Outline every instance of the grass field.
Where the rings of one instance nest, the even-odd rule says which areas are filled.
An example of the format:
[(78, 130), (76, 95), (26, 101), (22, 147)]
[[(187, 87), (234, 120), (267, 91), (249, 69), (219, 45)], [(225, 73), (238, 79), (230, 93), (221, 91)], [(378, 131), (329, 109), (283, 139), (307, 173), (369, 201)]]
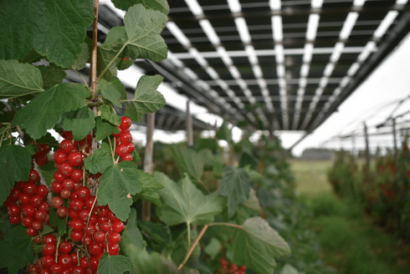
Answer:
[(332, 163), (321, 161), (316, 162), (312, 161), (306, 162), (294, 160), (290, 163), (296, 179), (297, 185), (296, 189), (300, 196), (310, 207), (314, 213), (315, 217), (311, 222), (311, 228), (317, 232), (321, 246), (321, 258), (327, 264), (334, 267), (342, 274), (401, 274), (410, 273), (410, 249), (402, 244), (392, 235), (385, 233), (380, 229), (372, 225), (371, 220), (362, 213), (360, 205), (354, 205), (336, 198), (327, 180), (326, 174)]

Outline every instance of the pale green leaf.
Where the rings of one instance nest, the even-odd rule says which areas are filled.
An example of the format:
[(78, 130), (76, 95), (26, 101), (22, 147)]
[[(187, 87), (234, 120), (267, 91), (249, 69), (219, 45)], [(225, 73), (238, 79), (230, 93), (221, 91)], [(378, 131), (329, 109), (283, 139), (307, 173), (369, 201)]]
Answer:
[(102, 121), (101, 117), (96, 117), (95, 119), (96, 123), (96, 127), (95, 136), (97, 140), (98, 141), (102, 140), (114, 133), (114, 134), (118, 134), (119, 132), (118, 128), (115, 126), (107, 122)]
[(214, 216), (218, 214), (222, 211), (225, 204), (225, 200), (218, 196), (218, 191), (208, 195), (203, 195), (201, 191), (192, 183), (188, 176), (184, 176), (177, 184), (161, 172), (157, 172), (153, 175), (164, 185), (164, 189), (159, 190), (159, 194), (162, 200), (162, 206), (157, 209), (157, 213), (161, 220), (168, 225), (174, 225), (182, 223), (188, 223), (200, 225), (211, 223), (214, 219)]
[(106, 143), (102, 143), (101, 147), (95, 151), (92, 155), (88, 156), (84, 161), (85, 168), (91, 173), (94, 174), (99, 173), (103, 174), (107, 169), (113, 165), (113, 160), (112, 158), (110, 149), (108, 144)]
[(42, 76), (40, 70), (36, 67), (30, 64), (22, 64), (15, 60), (5, 61), (0, 59), (0, 98), (12, 98), (34, 93), (42, 92), (43, 90)]
[(0, 204), (1, 206), (6, 199), (14, 185), (18, 181), (25, 181), (29, 179), (29, 177), (31, 166), (31, 156), (29, 152), (24, 148), (20, 146), (14, 145), (3, 145), (0, 149)]
[(231, 237), (232, 243), (232, 262), (239, 265), (245, 265), (250, 269), (260, 274), (269, 274), (273, 273), (275, 264), (274, 258), (286, 255), (290, 253), (290, 248), (286, 241), (273, 229), (269, 225), (265, 220), (259, 217), (256, 217), (249, 219), (241, 226), (235, 226)]
[(228, 142), (231, 142), (232, 140), (232, 129), (229, 129), (228, 126), (227, 122), (224, 120), (222, 124), (216, 133), (216, 136), (218, 139), (225, 140)]
[(249, 197), (251, 187), (251, 183), (250, 178), (246, 171), (241, 168), (236, 169), (230, 166), (226, 166), (223, 171), (223, 178), (221, 183), (220, 194), (228, 197), (228, 211), (229, 217), (232, 217), (238, 209), (239, 205), (246, 201)]
[(167, 1), (165, 0), (112, 0), (113, 4), (118, 8), (126, 11), (132, 6), (136, 4), (140, 4), (144, 5), (145, 8), (150, 9), (157, 10), (165, 14), (166, 15), (168, 15), (170, 9)]
[(287, 263), (287, 264), (284, 265), (280, 272), (280, 274), (300, 274), (300, 272), (295, 268), (291, 265)]
[(61, 83), (62, 81), (66, 76), (66, 74), (62, 69), (54, 67), (46, 66), (38, 66), (38, 69), (41, 71), (44, 89), (46, 90), (56, 85)]
[(213, 260), (214, 260), (218, 254), (222, 246), (220, 241), (219, 240), (215, 238), (211, 238), (210, 242), (208, 244), (205, 248), (204, 250), (206, 254), (210, 255), (212, 261)]
[(86, 43), (82, 43), (81, 46), (81, 52), (77, 57), (76, 61), (74, 62), (73, 67), (74, 69), (79, 70), (83, 69), (86, 65), (88, 58), (89, 60), (90, 55), (87, 44)]
[(134, 97), (130, 103), (130, 104), (123, 115), (128, 117), (135, 122), (140, 122), (146, 113), (152, 113), (160, 109), (165, 106), (166, 102), (162, 94), (156, 90), (161, 82), (163, 81), (163, 77), (159, 75), (153, 76), (144, 76), (139, 79), (135, 92)]
[(214, 157), (211, 151), (212, 150), (205, 148), (207, 149), (203, 149), (198, 152), (204, 164), (204, 170), (211, 170), (213, 169)]
[(78, 84), (68, 83), (63, 83), (47, 90), (37, 96), (21, 110), (17, 113), (13, 122), (14, 125), (19, 125), (26, 129), (27, 133), (30, 134), (33, 139), (37, 139), (46, 134), (47, 130), (53, 128), (56, 123), (60, 120), (63, 113), (64, 112), (72, 111), (85, 106), (85, 101), (87, 92), (84, 86)]
[(106, 99), (108, 100), (115, 105), (121, 108), (122, 106), (120, 102), (119, 102), (121, 95), (120, 91), (118, 90), (111, 84), (104, 79), (103, 78), (100, 82), (99, 88), (100, 88), (102, 96)]
[(143, 170), (138, 170), (140, 178), (140, 180), (142, 188), (142, 193), (147, 192), (154, 192), (164, 188), (163, 184), (155, 177), (148, 173), (141, 171)]
[(101, 107), (100, 105), (101, 117), (102, 119), (114, 125), (115, 125), (119, 126), (121, 123), (121, 116), (120, 118), (117, 114), (113, 113), (111, 107), (108, 105), (102, 105)]
[(74, 140), (78, 141), (86, 137), (95, 126), (95, 116), (93, 111), (87, 106), (74, 111), (64, 113), (62, 120), (62, 128), (67, 131), (72, 131), (73, 136)]
[(160, 205), (162, 204), (158, 192), (143, 192), (133, 195), (133, 202), (137, 202), (139, 200), (145, 200), (149, 201), (158, 206), (162, 206)]
[[(101, 46), (97, 46), (97, 75), (100, 75), (109, 64), (112, 59), (114, 59), (116, 53), (112, 50), (108, 50), (104, 48), (100, 45)], [(103, 76), (103, 78), (110, 82), (113, 77), (117, 76), (117, 70), (114, 63), (107, 69)]]
[(54, 165), (54, 162), (50, 160), (49, 160), (47, 164), (39, 167), (44, 178), (48, 186), (50, 186), (53, 181), (54, 178), (53, 177), (54, 173), (58, 170), (57, 169)]
[(30, 0), (14, 0), (12, 1), (2, 1), (0, 12), (0, 59), (21, 59), (25, 57), (33, 47), (40, 54), (47, 57), (48, 60), (61, 67), (68, 68), (73, 64), (81, 50), (81, 46), (86, 35), (86, 28), (91, 26), (93, 18), (92, 0), (71, 0), (63, 1), (41, 0), (32, 1)]
[(130, 207), (133, 202), (131, 195), (141, 192), (142, 189), (136, 163), (125, 161), (112, 166), (105, 171), (100, 180), (98, 195), (98, 205), (107, 205), (120, 220), (126, 221), (130, 212)]
[(127, 224), (121, 236), (121, 240), (119, 244), (121, 249), (126, 249), (127, 247), (126, 246), (131, 244), (136, 246), (139, 248), (144, 248), (144, 245), (142, 236), (140, 231), (137, 226), (137, 214), (136, 210), (132, 207), (130, 214)]
[(97, 273), (100, 274), (121, 274), (125, 272), (125, 271), (129, 271), (133, 269), (133, 265), (129, 258), (121, 255), (110, 256), (107, 252), (102, 255), (102, 256), (99, 261), (99, 263)]

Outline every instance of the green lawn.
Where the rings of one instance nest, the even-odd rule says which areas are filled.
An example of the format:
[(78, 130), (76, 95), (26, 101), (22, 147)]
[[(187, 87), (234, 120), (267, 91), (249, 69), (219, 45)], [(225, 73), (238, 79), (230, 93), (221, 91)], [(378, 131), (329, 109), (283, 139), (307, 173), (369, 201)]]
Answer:
[(315, 216), (311, 222), (311, 226), (318, 234), (321, 247), (321, 257), (325, 263), (336, 268), (342, 274), (401, 274), (410, 273), (410, 252), (409, 247), (402, 244), (392, 235), (384, 233), (381, 229), (373, 226), (369, 217), (365, 216), (358, 205), (353, 205), (342, 201), (335, 197), (330, 186), (327, 181), (326, 172), (331, 166), (331, 162), (291, 161), (292, 170), (295, 174), (297, 186), (296, 190), (311, 208)]

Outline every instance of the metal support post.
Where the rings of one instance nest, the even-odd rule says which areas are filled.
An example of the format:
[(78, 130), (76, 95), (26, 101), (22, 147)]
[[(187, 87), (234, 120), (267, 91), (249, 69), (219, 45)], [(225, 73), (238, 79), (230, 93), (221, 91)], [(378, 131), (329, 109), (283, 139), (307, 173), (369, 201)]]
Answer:
[[(153, 174), (153, 135), (155, 119), (155, 113), (148, 113), (146, 117), (147, 121), (146, 145), (145, 149), (144, 160), (144, 172), (148, 173)], [(143, 221), (148, 221), (150, 220), (151, 212), (151, 204), (149, 201), (143, 200), (142, 209), (142, 217)]]

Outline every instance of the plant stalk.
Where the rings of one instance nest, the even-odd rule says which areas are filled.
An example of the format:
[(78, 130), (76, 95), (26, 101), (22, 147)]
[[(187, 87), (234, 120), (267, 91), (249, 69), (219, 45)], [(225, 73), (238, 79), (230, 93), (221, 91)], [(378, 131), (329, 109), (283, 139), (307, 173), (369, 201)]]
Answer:
[[(178, 270), (182, 269), (182, 268), (186, 263), (191, 255), (196, 246), (199, 242), (200, 240), (203, 236), (207, 229), (208, 229), (209, 225), (205, 225), (200, 232), (200, 233), (196, 239), (195, 240), (188, 252), (183, 262), (179, 265)], [(188, 232), (189, 238), (190, 234), (189, 236), (190, 233)], [(188, 230), (189, 232), (189, 227)]]
[(91, 58), (91, 69), (90, 78), (92, 93), (92, 97), (93, 97), (97, 89), (97, 84), (95, 81), (97, 77), (97, 44), (98, 24), (98, 16), (99, 0), (94, 0), (94, 12), (93, 33), (93, 44)]

